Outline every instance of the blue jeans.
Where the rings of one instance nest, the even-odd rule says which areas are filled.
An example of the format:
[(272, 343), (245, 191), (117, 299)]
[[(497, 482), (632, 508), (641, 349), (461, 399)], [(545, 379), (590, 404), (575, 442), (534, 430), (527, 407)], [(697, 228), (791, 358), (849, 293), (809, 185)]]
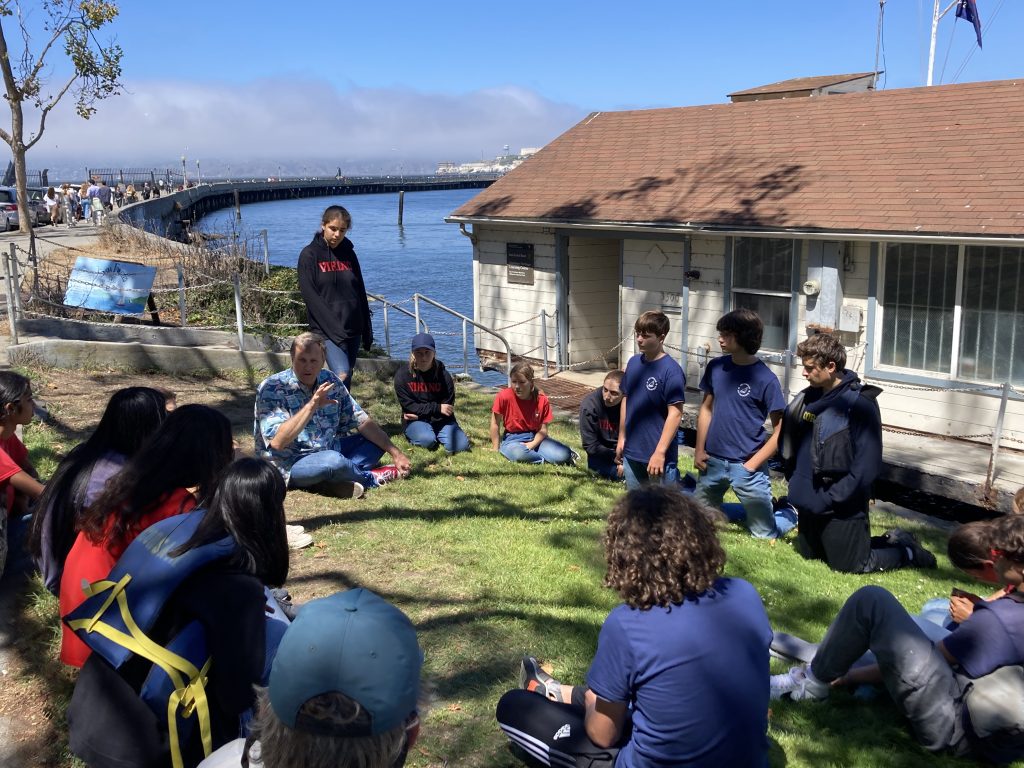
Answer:
[(435, 429), (428, 420), (415, 420), (407, 423), (404, 429), (404, 434), (412, 445), (432, 450), (436, 449), (440, 443), (448, 454), (468, 451), (470, 446), (468, 438), (456, 421), (449, 422)]
[(385, 452), (361, 436), (357, 434), (339, 439), (339, 451), (328, 450), (320, 451), (302, 457), (291, 466), (289, 485), (296, 488), (307, 488), (323, 482), (358, 482), (366, 488), (376, 487), (376, 482), (369, 470), (376, 466)]
[(612, 459), (604, 459), (597, 457), (593, 457), (588, 454), (587, 464), (589, 469), (595, 472), (604, 478), (614, 481), (621, 481), (624, 479), (618, 475), (618, 467)]
[(343, 380), (347, 388), (351, 390), (353, 370), (359, 349), (360, 338), (347, 339), (342, 346), (326, 339), (326, 360), (328, 368)]
[(653, 482), (664, 485), (679, 485), (680, 479), (676, 461), (665, 461), (663, 475), (657, 480), (652, 480), (647, 471), (648, 462), (624, 458), (623, 464), (624, 468), (624, 477), (627, 490), (635, 490), (645, 484)]
[(521, 433), (506, 433), (503, 438), (499, 449), (502, 455), (513, 462), (536, 463), (567, 464), (572, 462), (572, 453), (570, 448), (551, 438), (546, 438), (533, 450), (526, 448), (524, 444), (536, 437), (534, 432), (523, 432)]
[(700, 472), (695, 493), (696, 498), (705, 505), (721, 509), (733, 520), (737, 520), (736, 509), (726, 510), (723, 501), (724, 494), (731, 486), (738, 497), (746, 519), (746, 523), (752, 535), (759, 538), (777, 538), (795, 526), (795, 519), (781, 514), (777, 516), (773, 509), (771, 487), (767, 470), (763, 468), (752, 472), (746, 469), (742, 462), (725, 460), (714, 456), (708, 456), (706, 469)]

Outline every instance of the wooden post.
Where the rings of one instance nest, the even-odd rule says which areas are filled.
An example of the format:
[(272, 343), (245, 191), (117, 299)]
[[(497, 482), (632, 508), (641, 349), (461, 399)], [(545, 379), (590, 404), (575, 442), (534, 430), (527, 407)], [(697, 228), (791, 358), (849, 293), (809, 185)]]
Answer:
[(263, 240), (263, 249), (265, 273), (268, 277), (270, 273), (269, 262), (269, 247), (268, 230), (264, 228), (260, 233)]
[(21, 281), (19, 267), (19, 263), (17, 259), (17, 246), (12, 242), (10, 252), (12, 280), (12, 288), (14, 299), (14, 307), (17, 318), (20, 319), (22, 310), (20, 290), (20, 283)]
[(244, 351), (244, 339), (242, 315), (240, 276), (236, 272), (233, 276), (237, 332), (238, 336), (239, 351)]
[(233, 193), (236, 215), (236, 220), (241, 220), (240, 201), (239, 189), (234, 189)]
[(404, 205), (404, 190), (399, 191), (398, 206), (398, 225), (403, 226)]
[(11, 242), (9, 256), (5, 255), (3, 259), (3, 269), (4, 273), (7, 308), (12, 343), (15, 345), (19, 344), (16, 323), (15, 308), (12, 287), (12, 275), (10, 267), (10, 259), (15, 258), (14, 250), (16, 245)]
[(187, 327), (187, 314), (185, 290), (185, 284), (183, 268), (180, 262), (177, 266), (177, 271), (178, 279), (180, 327)]

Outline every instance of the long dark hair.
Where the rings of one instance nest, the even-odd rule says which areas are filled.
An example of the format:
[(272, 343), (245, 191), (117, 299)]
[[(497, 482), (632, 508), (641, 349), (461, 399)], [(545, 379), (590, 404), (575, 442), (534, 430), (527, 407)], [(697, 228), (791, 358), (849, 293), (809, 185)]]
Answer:
[(37, 501), (27, 544), (30, 553), (38, 560), (42, 555), (42, 538), (45, 527), (50, 529), (54, 556), (60, 562), (64, 562), (76, 536), (76, 524), (86, 503), (86, 493), (91, 473), (97, 462), (108, 453), (116, 453), (128, 460), (136, 454), (144, 442), (156, 432), (166, 415), (166, 399), (160, 391), (146, 387), (130, 387), (118, 390), (111, 397), (95, 430), (89, 438), (69, 452), (45, 486), (44, 491)]
[(16, 407), (21, 399), (31, 387), (31, 382), (27, 377), (12, 371), (0, 371), (0, 422), (7, 418), (9, 409), (12, 405)]
[(233, 451), (230, 421), (215, 409), (203, 405), (191, 404), (180, 407), (169, 414), (155, 434), (110, 482), (102, 495), (82, 513), (80, 528), (93, 542), (122, 543), (141, 517), (157, 508), (173, 491), (183, 488), (194, 488), (200, 506), (209, 498), (222, 471), (231, 462)]
[(246, 457), (235, 461), (224, 471), (202, 520), (191, 538), (171, 554), (175, 556), (183, 554), (191, 549), (218, 540), (229, 534), (237, 543), (238, 548), (230, 564), (259, 579), (265, 586), (280, 587), (288, 576), (289, 556), (284, 508), (286, 487), (279, 470), (263, 459)]

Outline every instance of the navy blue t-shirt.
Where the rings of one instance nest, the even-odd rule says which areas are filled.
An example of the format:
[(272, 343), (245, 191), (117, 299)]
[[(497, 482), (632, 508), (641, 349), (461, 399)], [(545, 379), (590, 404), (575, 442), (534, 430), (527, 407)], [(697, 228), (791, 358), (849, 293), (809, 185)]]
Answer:
[(617, 757), (616, 768), (665, 768), (669, 766), (728, 766), (732, 768), (767, 767), (767, 712), (769, 704), (769, 645), (773, 636), (760, 596), (752, 585), (744, 580), (724, 577), (717, 580), (713, 590), (678, 605), (641, 611), (621, 604), (608, 615), (600, 632), (597, 651), (585, 682), (603, 700), (631, 705), (632, 735)]
[[(647, 361), (642, 354), (637, 354), (629, 360), (619, 388), (626, 398), (625, 444), (624, 457), (639, 462), (648, 462), (656, 449), (664, 428), (670, 404), (683, 403), (685, 395), (685, 375), (677, 362), (667, 355), (652, 362)], [(677, 443), (673, 439), (666, 450), (666, 463), (677, 462)]]
[(753, 455), (768, 440), (764, 425), (769, 413), (785, 411), (786, 404), (778, 378), (763, 361), (757, 360), (751, 365), (737, 365), (729, 355), (710, 360), (700, 383), (700, 390), (713, 396), (712, 418), (704, 446), (708, 454), (725, 460), (743, 462)]
[(971, 678), (979, 678), (1005, 666), (1024, 664), (1024, 605), (1011, 597), (1005, 597), (989, 602), (976, 603), (973, 613), (957, 629), (942, 641), (947, 651), (955, 658), (966, 675)]

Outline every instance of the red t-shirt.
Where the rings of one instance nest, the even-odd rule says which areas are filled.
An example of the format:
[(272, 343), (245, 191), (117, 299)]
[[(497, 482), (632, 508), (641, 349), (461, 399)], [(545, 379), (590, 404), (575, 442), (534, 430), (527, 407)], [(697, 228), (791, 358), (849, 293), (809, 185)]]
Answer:
[(540, 430), (542, 426), (552, 420), (552, 416), (549, 399), (539, 389), (535, 398), (528, 400), (518, 399), (513, 389), (509, 387), (500, 391), (496, 397), (491, 412), (497, 414), (502, 418), (504, 431), (508, 433), (536, 432)]
[(11, 478), (19, 472), (24, 471), (29, 465), (27, 449), (15, 433), (10, 437), (0, 440), (0, 491), (4, 496), (8, 516), (12, 514), (16, 491), (10, 482)]
[[(196, 507), (195, 498), (183, 487), (172, 492), (152, 511), (141, 517), (136, 526), (131, 529), (124, 540), (112, 548), (108, 548), (109, 542), (94, 543), (80, 531), (65, 562), (60, 588), (59, 599), (60, 614), (62, 618), (83, 603), (82, 582), (91, 583), (106, 578), (124, 551), (139, 533), (155, 523), (172, 516), (190, 511)], [(92, 651), (63, 623), (60, 657), (64, 663), (80, 668)]]

